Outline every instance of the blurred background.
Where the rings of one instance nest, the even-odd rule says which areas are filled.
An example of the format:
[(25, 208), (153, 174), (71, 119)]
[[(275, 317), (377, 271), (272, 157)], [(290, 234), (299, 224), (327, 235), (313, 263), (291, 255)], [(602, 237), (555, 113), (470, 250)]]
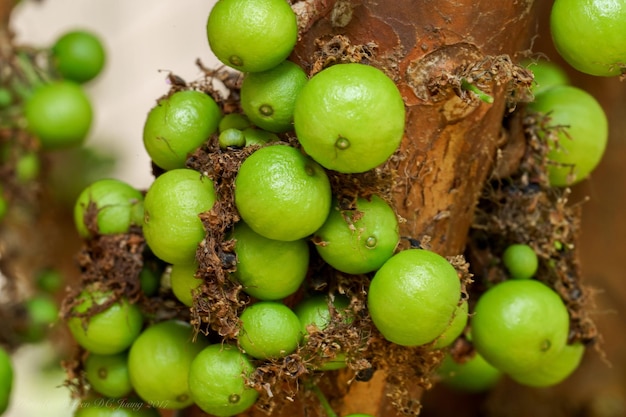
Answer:
[[(626, 82), (592, 77), (578, 73), (561, 61), (552, 46), (547, 28), (547, 18), (552, 1), (537, 6), (538, 27), (532, 51), (544, 53), (568, 71), (573, 84), (590, 92), (600, 101), (609, 118), (610, 138), (605, 158), (590, 179), (575, 187), (571, 201), (580, 202), (589, 197), (585, 204), (580, 245), (585, 283), (594, 293), (593, 316), (603, 337), (603, 354), (593, 350), (588, 352), (580, 369), (563, 384), (549, 389), (529, 389), (505, 380), (490, 394), (473, 395), (457, 393), (438, 387), (424, 397), (424, 416), (496, 415), (501, 416), (574, 416), (617, 417), (626, 415), (626, 333), (623, 318), (626, 311), (626, 276), (622, 262), (626, 257), (626, 123)], [(214, 0), (188, 0), (181, 2), (144, 0), (48, 0), (40, 2), (22, 1), (15, 10), (10, 23), (18, 44), (47, 47), (66, 29), (84, 28), (97, 33), (104, 41), (109, 56), (104, 72), (86, 87), (94, 105), (95, 123), (86, 145), (117, 161), (108, 175), (124, 180), (139, 188), (147, 188), (152, 180), (149, 158), (143, 149), (142, 130), (145, 117), (157, 98), (169, 90), (165, 80), (170, 71), (190, 82), (202, 75), (195, 63), (198, 57), (209, 68), (218, 65), (206, 41), (205, 24)], [(73, 405), (65, 388), (59, 386), (64, 378), (51, 345), (44, 344), (21, 347), (15, 354), (16, 368), (14, 399), (7, 415), (13, 417), (44, 415), (48, 417), (69, 416)]]
[[(97, 153), (105, 166), (98, 169), (98, 175), (114, 177), (123, 180), (140, 189), (146, 189), (153, 179), (149, 159), (143, 147), (142, 138), (143, 123), (148, 112), (160, 96), (168, 92), (167, 77), (170, 71), (190, 82), (202, 76), (194, 61), (199, 58), (206, 66), (216, 67), (217, 61), (210, 51), (206, 37), (206, 21), (214, 0), (187, 0), (183, 2), (142, 0), (56, 0), (34, 1), (26, 0), (17, 5), (11, 18), (10, 27), (14, 33), (16, 43), (41, 48), (49, 47), (64, 31), (75, 29), (85, 29), (95, 33), (103, 40), (107, 53), (107, 62), (102, 73), (85, 86), (94, 108), (94, 123), (86, 145)], [(53, 344), (47, 343), (25, 345), (15, 352), (15, 386), (11, 405), (6, 415), (10, 417), (40, 416), (53, 417), (69, 417), (75, 404), (71, 401), (67, 388), (60, 386), (66, 378)], [(67, 252), (75, 250), (75, 236), (64, 236)], [(75, 198), (73, 189), (68, 192), (68, 199)]]

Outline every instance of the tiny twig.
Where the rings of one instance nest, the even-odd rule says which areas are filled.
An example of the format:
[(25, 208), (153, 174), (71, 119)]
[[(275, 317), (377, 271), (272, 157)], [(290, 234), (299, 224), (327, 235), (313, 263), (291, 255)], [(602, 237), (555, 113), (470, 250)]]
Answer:
[(479, 99), (485, 103), (492, 104), (494, 100), (492, 96), (486, 93), (481, 90), (475, 85), (469, 82), (466, 78), (461, 78), (461, 85), (462, 89), (466, 91), (470, 91), (475, 94), (476, 94)]

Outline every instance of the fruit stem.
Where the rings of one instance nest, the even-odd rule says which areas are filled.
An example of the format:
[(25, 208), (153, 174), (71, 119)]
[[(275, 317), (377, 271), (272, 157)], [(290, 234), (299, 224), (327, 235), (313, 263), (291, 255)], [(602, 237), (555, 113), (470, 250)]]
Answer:
[(471, 83), (466, 79), (462, 77), (461, 82), (461, 86), (463, 90), (470, 91), (477, 95), (480, 100), (484, 102), (489, 104), (493, 103), (494, 99), (491, 95), (487, 94), (481, 90), (475, 85)]
[(310, 380), (304, 382), (306, 388), (312, 391), (318, 399), (322, 407), (326, 413), (328, 417), (339, 417), (334, 411), (331, 406), (324, 394), (316, 384)]

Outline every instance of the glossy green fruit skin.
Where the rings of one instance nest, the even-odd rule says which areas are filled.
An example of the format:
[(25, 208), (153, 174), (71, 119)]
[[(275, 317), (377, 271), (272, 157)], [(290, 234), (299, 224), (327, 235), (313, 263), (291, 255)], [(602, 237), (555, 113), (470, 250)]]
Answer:
[(170, 264), (189, 264), (194, 262), (198, 244), (205, 238), (205, 230), (199, 215), (211, 209), (216, 199), (214, 184), (211, 179), (194, 170), (183, 168), (169, 171), (159, 176), (148, 189), (144, 201), (144, 215), (143, 230), (147, 245), (158, 258)]
[(525, 244), (513, 244), (506, 248), (503, 254), (502, 260), (512, 279), (529, 279), (534, 276), (538, 268), (538, 257), (534, 250), (529, 246)]
[(90, 354), (84, 362), (84, 369), (87, 380), (94, 390), (107, 397), (114, 398), (120, 398), (129, 394), (133, 390), (129, 375), (127, 362), (128, 356), (126, 351), (117, 354), (107, 355)]
[[(132, 386), (137, 394), (148, 403), (156, 405), (160, 408), (173, 410), (185, 408), (193, 404), (188, 385), (188, 379), (190, 366), (193, 360), (208, 344), (205, 338), (199, 336), (192, 343), (193, 329), (189, 323), (173, 319), (160, 322), (147, 327), (135, 341), (130, 348), (128, 358), (129, 373)], [(173, 337), (165, 339), (155, 337), (161, 330), (165, 327)], [(150, 377), (141, 374), (142, 369), (147, 367)], [(182, 372), (177, 372), (174, 377), (170, 371), (175, 368), (179, 368)]]
[(189, 384), (192, 397), (197, 405), (205, 412), (218, 417), (227, 417), (244, 412), (254, 404), (259, 395), (258, 391), (246, 386), (244, 377), (251, 374), (255, 369), (249, 358), (236, 347), (228, 344), (215, 344), (207, 347), (197, 355), (190, 367)]
[(558, 147), (550, 143), (551, 149), (547, 158), (555, 163), (548, 166), (549, 181), (552, 186), (560, 187), (573, 185), (587, 178), (599, 164), (605, 151), (609, 134), (607, 117), (602, 107), (594, 97), (585, 91), (576, 87), (564, 85), (554, 87), (536, 95), (535, 101), (528, 105), (531, 110), (547, 115), (549, 119), (548, 126), (559, 126), (566, 127), (558, 132)]
[(356, 204), (356, 210), (345, 211), (339, 209), (338, 202), (334, 200), (329, 214), (324, 224), (315, 233), (315, 238), (322, 242), (315, 245), (315, 249), (324, 260), (335, 269), (350, 274), (362, 274), (371, 272), (381, 267), (393, 254), (400, 240), (398, 220), (392, 207), (387, 204), (379, 197), (375, 195), (370, 199), (358, 198)]
[(472, 341), (476, 349), (489, 363), (508, 374), (517, 374), (525, 372), (555, 359), (566, 344), (569, 331), (569, 314), (559, 295), (548, 286), (536, 280), (507, 280), (492, 287), (480, 296), (475, 306), (471, 321)]
[(540, 388), (553, 386), (562, 382), (570, 376), (577, 369), (581, 362), (586, 349), (582, 343), (577, 343), (570, 345), (566, 345), (555, 359), (542, 364), (536, 368), (519, 373), (511, 374), (510, 377), (517, 382), (523, 385)]
[(468, 312), (469, 307), (466, 299), (457, 307), (449, 325), (446, 329), (435, 341), (433, 345), (433, 349), (442, 349), (452, 344), (463, 332), (468, 322), (469, 317)]
[(458, 363), (448, 355), (445, 356), (440, 367), (436, 372), (441, 376), (443, 384), (456, 390), (474, 393), (484, 392), (490, 389), (502, 378), (503, 374), (501, 371), (490, 364), (479, 354), (475, 354), (464, 363)]
[(143, 142), (146, 150), (154, 163), (165, 170), (184, 168), (189, 154), (203, 144), (217, 130), (221, 115), (221, 110), (213, 98), (206, 94), (195, 90), (186, 90), (177, 92), (170, 96), (159, 101), (157, 105), (150, 110), (146, 119), (143, 130)]
[(368, 294), (368, 305), (373, 322), (387, 340), (403, 346), (417, 346), (430, 343), (445, 331), (458, 305), (460, 297), (460, 282), (456, 271), (446, 259), (434, 252), (421, 249), (408, 249), (395, 254), (377, 271), (371, 282)]
[[(125, 182), (111, 178), (99, 180), (91, 184), (81, 192), (74, 206), (74, 222), (79, 235), (84, 238), (90, 238), (98, 234), (106, 235), (128, 233), (132, 226), (143, 226), (143, 204), (144, 198), (141, 192)], [(91, 230), (86, 223), (86, 214), (95, 215), (95, 224), (90, 223), (89, 226), (95, 226), (95, 230)]]
[(44, 150), (65, 149), (82, 145), (86, 139), (91, 127), (93, 115), (91, 102), (80, 86), (70, 81), (55, 81), (37, 88), (24, 104), (24, 113), (28, 130), (38, 138)]
[(589, 75), (609, 77), (618, 76), (624, 73), (626, 65), (626, 49), (624, 45), (626, 34), (626, 28), (623, 21), (626, 16), (626, 4), (620, 0), (557, 0), (553, 3), (550, 15), (550, 30), (554, 46), (562, 57), (574, 68)]
[[(232, 275), (244, 286), (243, 290), (248, 294), (261, 300), (280, 300), (296, 292), (306, 277), (310, 255), (308, 243), (303, 239), (291, 241), (282, 241), (266, 238), (253, 231), (250, 227), (243, 222), (235, 224), (232, 236), (235, 240), (235, 252), (238, 258), (237, 269)], [(273, 268), (257, 268), (258, 265), (265, 263), (268, 258), (278, 265), (283, 265), (279, 274), (275, 273)]]
[[(84, 326), (81, 317), (71, 317), (67, 322), (69, 329), (77, 343), (90, 352), (106, 355), (119, 353), (127, 349), (134, 341), (141, 331), (143, 324), (143, 316), (137, 304), (130, 304), (124, 297), (104, 310), (88, 318)], [(73, 309), (80, 313), (88, 311), (94, 302), (101, 305), (111, 295), (107, 293), (90, 293), (86, 290), (78, 296), (82, 302)]]
[(65, 33), (61, 36), (52, 47), (52, 52), (57, 70), (63, 78), (80, 83), (84, 83), (93, 79), (100, 74), (105, 64), (106, 59), (106, 55), (104, 47), (99, 37), (92, 33), (84, 30), (76, 30)]

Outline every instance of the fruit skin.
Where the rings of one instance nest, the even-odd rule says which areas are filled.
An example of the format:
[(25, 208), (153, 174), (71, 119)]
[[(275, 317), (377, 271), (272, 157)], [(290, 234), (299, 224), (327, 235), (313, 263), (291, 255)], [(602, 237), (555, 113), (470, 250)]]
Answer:
[(296, 16), (287, 2), (283, 0), (219, 0), (212, 9), (209, 15), (207, 23), (207, 37), (211, 49), (218, 59), (226, 65), (243, 72), (257, 72), (269, 70), (277, 65), (288, 57), (297, 41), (298, 31)]
[(535, 280), (507, 280), (492, 287), (480, 296), (475, 306), (471, 321), (472, 341), (476, 349), (489, 363), (508, 374), (522, 374), (556, 358), (566, 344), (569, 331), (569, 315), (566, 307), (558, 294), (545, 284)]
[(550, 17), (550, 29), (554, 45), (561, 56), (573, 67), (581, 72), (596, 76), (617, 76), (623, 73), (626, 66), (626, 49), (624, 45), (626, 38), (626, 4), (621, 0), (556, 0), (553, 4)]
[(457, 307), (450, 323), (446, 329), (435, 341), (433, 345), (433, 349), (441, 349), (450, 345), (462, 334), (467, 324), (469, 318), (468, 313), (469, 306), (467, 300), (463, 300)]
[(534, 276), (538, 268), (538, 258), (536, 253), (529, 245), (523, 244), (512, 244), (507, 247), (503, 253), (502, 260), (509, 273), (513, 279), (529, 279)]
[(564, 166), (560, 166), (552, 164), (548, 165), (548, 173), (550, 184), (559, 187), (573, 185), (587, 178), (600, 162), (605, 151), (608, 140), (608, 121), (603, 109), (594, 97), (585, 91), (573, 86), (556, 86), (536, 95), (534, 102), (529, 103), (529, 110), (545, 114), (549, 117), (549, 127), (564, 126), (566, 130), (561, 129), (558, 133), (558, 144), (550, 143), (551, 149), (548, 155), (548, 159)]
[(378, 269), (388, 259), (392, 256), (399, 242), (399, 226), (396, 214), (391, 206), (378, 196), (373, 195), (370, 200), (363, 198), (357, 198), (355, 210), (340, 210), (338, 201), (334, 200), (329, 214), (325, 222), (315, 233), (314, 238), (316, 242), (315, 248), (322, 258), (335, 269), (350, 274), (364, 274)]
[(510, 374), (511, 378), (520, 384), (535, 387), (547, 387), (555, 385), (563, 381), (573, 373), (578, 367), (583, 357), (585, 350), (583, 343), (575, 343), (564, 347), (556, 358), (535, 368), (522, 372)]
[(131, 346), (128, 358), (129, 373), (132, 385), (136, 393), (147, 402), (159, 405), (160, 408), (171, 409), (181, 409), (193, 404), (188, 384), (189, 370), (192, 362), (199, 352), (208, 346), (208, 342), (200, 335), (192, 343), (193, 329), (189, 323), (178, 320), (167, 320), (153, 325), (144, 330)]
[[(126, 183), (116, 179), (108, 178), (96, 181), (85, 188), (78, 197), (74, 207), (74, 222), (79, 235), (84, 238), (94, 237), (94, 233), (102, 235), (128, 233), (131, 226), (141, 226), (143, 222), (143, 193)], [(96, 230), (91, 230), (85, 222), (85, 218), (92, 206), (96, 215), (94, 221)]]
[(100, 74), (105, 64), (106, 59), (106, 55), (104, 47), (99, 37), (91, 32), (83, 30), (75, 30), (64, 33), (53, 45), (51, 51), (55, 61), (55, 65), (57, 70), (63, 78), (80, 83), (84, 83), (91, 80)]
[(391, 257), (376, 273), (371, 282), (368, 294), (368, 307), (374, 324), (386, 339), (399, 345), (410, 346), (423, 345), (433, 341), (446, 330), (459, 302), (461, 286), (456, 271), (446, 259), (434, 252), (420, 249), (407, 249)]
[(84, 142), (91, 127), (93, 114), (91, 102), (80, 86), (73, 82), (65, 80), (61, 81), (55, 81), (37, 88), (25, 102), (24, 107), (24, 114), (27, 124), (27, 129), (38, 138), (44, 150), (63, 149), (80, 146)]
[[(261, 300), (280, 300), (296, 292), (306, 277), (309, 263), (309, 248), (307, 242), (303, 239), (291, 241), (281, 241), (267, 238), (255, 232), (246, 224), (240, 221), (234, 227), (232, 236), (235, 240), (235, 253), (237, 257), (237, 267), (233, 275), (243, 286), (243, 290), (250, 295)], [(269, 258), (273, 262), (268, 262)]]
[(11, 357), (7, 351), (2, 347), (0, 347), (0, 414), (4, 413), (10, 404), (13, 382), (14, 371)]
[(94, 390), (107, 397), (116, 398), (120, 398), (129, 394), (132, 390), (128, 369), (127, 358), (127, 351), (112, 355), (100, 355), (91, 353), (84, 362), (84, 369), (87, 380)]
[(542, 59), (536, 60), (526, 60), (522, 62), (523, 66), (532, 71), (534, 80), (531, 90), (535, 95), (557, 85), (568, 85), (570, 82), (569, 77), (562, 67), (553, 62)]
[(209, 139), (210, 135), (217, 131), (219, 122), (221, 118), (221, 110), (213, 98), (202, 92), (194, 90), (177, 91), (170, 96), (160, 100), (149, 112), (143, 127), (143, 142), (146, 150), (154, 163), (165, 170), (184, 168), (188, 155)]
[(282, 145), (273, 145), (258, 149), (242, 163), (235, 180), (235, 204), (243, 221), (259, 234), (271, 239), (289, 241), (301, 239), (310, 235), (322, 225), (328, 216), (332, 199), (329, 179), (322, 167), (293, 147)]
[[(143, 324), (143, 316), (137, 304), (131, 304), (123, 297), (103, 311), (97, 313), (87, 319), (85, 328), (81, 317), (70, 317), (67, 322), (70, 331), (77, 343), (90, 352), (106, 355), (118, 353), (125, 350), (130, 346), (141, 331)], [(73, 308), (71, 312), (82, 313), (87, 312), (95, 303), (101, 305), (110, 297), (112, 293), (87, 288), (77, 297), (81, 302)]]
[(294, 126), (298, 139), (307, 153), (325, 168), (343, 173), (360, 173), (372, 169), (386, 161), (398, 148), (403, 137), (405, 120), (405, 109), (402, 97), (393, 81), (377, 68), (362, 64), (350, 63), (333, 65), (314, 75), (302, 89), (296, 101), (294, 112)]
[(275, 67), (263, 72), (248, 73), (241, 84), (241, 106), (248, 118), (257, 126), (268, 131), (277, 133), (286, 132), (293, 129), (293, 116), (295, 103), (297, 96), (309, 79), (301, 67), (290, 61), (283, 61)]
[(256, 401), (259, 395), (258, 391), (246, 386), (245, 378), (254, 371), (254, 367), (247, 356), (239, 351), (235, 346), (224, 344), (215, 344), (207, 347), (198, 354), (190, 366), (189, 379), (189, 384), (191, 395), (196, 404), (204, 411), (212, 415), (220, 417), (226, 417), (241, 413), (251, 407)]
[(487, 391), (495, 385), (501, 378), (503, 374), (501, 371), (490, 364), (479, 354), (477, 352), (465, 362), (461, 363), (457, 362), (447, 353), (436, 373), (442, 378), (442, 384), (457, 390), (475, 393)]
[(203, 281), (195, 276), (198, 266), (195, 262), (190, 264), (180, 264), (172, 265), (170, 275), (170, 280), (172, 291), (177, 299), (185, 305), (191, 307), (193, 303), (193, 292), (201, 285)]
[(43, 341), (47, 336), (52, 325), (58, 321), (59, 309), (56, 300), (47, 294), (34, 294), (23, 303), (28, 317), (28, 324), (23, 332), (18, 332), (20, 337), (24, 342), (31, 343), (38, 343)]
[(144, 200), (144, 222), (143, 230), (146, 243), (157, 257), (170, 264), (188, 264), (194, 262), (197, 246), (205, 238), (205, 229), (198, 215), (211, 209), (216, 199), (213, 180), (194, 170), (184, 168), (168, 171), (156, 178), (148, 190)]
[[(329, 306), (329, 298), (327, 295), (317, 294), (303, 300), (294, 307), (294, 311), (300, 322), (301, 326), (301, 331), (306, 341), (310, 334), (309, 330), (312, 326), (319, 331), (323, 331), (328, 327), (331, 322), (331, 312)], [(324, 352), (318, 352), (319, 356), (324, 357), (324, 362), (316, 369), (324, 371), (342, 369), (347, 366), (345, 353), (340, 351), (332, 359), (328, 359)], [(332, 301), (332, 305), (338, 313), (345, 317), (345, 322), (351, 322), (352, 318), (346, 310), (349, 306), (349, 301), (346, 297), (340, 296), (335, 296)]]
[(240, 318), (242, 324), (238, 337), (239, 345), (245, 353), (255, 358), (260, 359), (280, 358), (288, 355), (295, 351), (302, 337), (300, 322), (295, 313), (288, 307), (280, 302), (266, 301), (260, 301), (249, 306), (241, 313)]

